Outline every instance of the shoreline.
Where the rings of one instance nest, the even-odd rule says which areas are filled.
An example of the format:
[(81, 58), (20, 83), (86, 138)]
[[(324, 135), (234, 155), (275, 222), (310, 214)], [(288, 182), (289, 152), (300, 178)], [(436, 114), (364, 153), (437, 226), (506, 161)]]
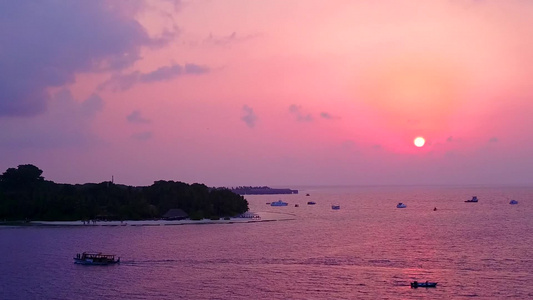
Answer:
[(284, 221), (295, 220), (293, 215), (283, 213), (263, 212), (258, 212), (256, 213), (247, 213), (245, 217), (233, 217), (228, 220), (221, 219), (217, 220), (204, 219), (200, 220), (192, 220), (188, 219), (180, 220), (135, 220), (113, 221), (84, 221), (80, 220), (74, 221), (12, 221), (0, 222), (0, 227), (29, 227), (33, 226), (46, 227), (100, 227), (104, 226), (111, 227), (134, 226), (162, 226), (185, 225), (218, 224), (250, 223), (263, 222)]

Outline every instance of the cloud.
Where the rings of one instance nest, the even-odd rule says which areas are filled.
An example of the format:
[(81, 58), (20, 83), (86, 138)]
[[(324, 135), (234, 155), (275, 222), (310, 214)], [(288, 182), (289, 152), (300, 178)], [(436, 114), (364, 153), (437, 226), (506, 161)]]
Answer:
[(36, 115), (44, 112), (50, 97), (47, 91), (48, 87), (60, 87), (74, 82), (76, 72), (118, 71), (127, 68), (140, 58), (140, 51), (143, 46), (157, 47), (167, 43), (169, 36), (162, 38), (151, 38), (135, 17), (144, 6), (144, 1), (108, 1), (102, 0), (74, 1), (39, 0), (41, 1), (0, 1), (0, 116), (27, 116)]
[(85, 116), (91, 117), (97, 113), (98, 112), (102, 111), (104, 107), (104, 103), (100, 96), (96, 94), (92, 94), (90, 97), (81, 103), (80, 110)]
[(136, 133), (132, 135), (132, 138), (137, 140), (144, 141), (151, 139), (153, 137), (153, 133), (149, 131), (145, 131), (147, 132), (142, 132)]
[(334, 116), (329, 113), (325, 112), (321, 112), (320, 115), (323, 118), (327, 120), (330, 120), (339, 119), (339, 117)]
[(313, 118), (311, 114), (306, 114), (302, 112), (302, 110), (301, 106), (293, 104), (289, 106), (289, 112), (295, 115), (298, 121), (303, 122), (309, 122), (313, 121)]
[(151, 120), (147, 119), (142, 116), (140, 111), (136, 110), (133, 111), (133, 112), (129, 114), (126, 118), (128, 122), (132, 123), (143, 124), (151, 123)]
[(257, 120), (257, 117), (252, 108), (246, 105), (244, 105), (243, 108), (243, 110), (245, 114), (242, 118), (241, 116), (241, 120), (245, 122), (247, 126), (251, 128), (255, 127), (255, 124)]
[(161, 67), (151, 72), (145, 73), (141, 73), (137, 71), (127, 74), (115, 74), (108, 80), (99, 86), (99, 90), (110, 89), (117, 91), (130, 89), (130, 88), (139, 83), (146, 83), (168, 81), (180, 76), (189, 75), (199, 75), (208, 73), (210, 70), (208, 67), (195, 64), (186, 64), (182, 66), (178, 64), (173, 64), (173, 65)]
[(26, 149), (55, 149), (63, 147), (85, 148), (92, 144), (99, 143), (99, 139), (91, 133), (91, 125), (97, 114), (104, 109), (104, 102), (99, 95), (94, 94), (82, 101), (75, 99), (69, 89), (63, 89), (50, 96), (49, 108), (43, 113), (30, 119), (22, 118), (0, 118), (0, 148), (13, 149), (18, 151)]
[(218, 46), (225, 46), (231, 44), (243, 42), (260, 37), (262, 35), (260, 34), (251, 34), (242, 36), (238, 36), (236, 32), (232, 32), (232, 33), (226, 36), (216, 36), (211, 33), (204, 41), (204, 43), (211, 44)]

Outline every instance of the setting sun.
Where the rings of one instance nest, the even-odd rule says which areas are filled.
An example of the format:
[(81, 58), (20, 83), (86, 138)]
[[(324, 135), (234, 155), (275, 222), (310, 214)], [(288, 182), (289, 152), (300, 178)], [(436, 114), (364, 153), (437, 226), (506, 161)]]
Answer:
[(414, 145), (418, 147), (420, 147), (424, 146), (425, 142), (425, 139), (422, 137), (418, 137), (414, 139)]

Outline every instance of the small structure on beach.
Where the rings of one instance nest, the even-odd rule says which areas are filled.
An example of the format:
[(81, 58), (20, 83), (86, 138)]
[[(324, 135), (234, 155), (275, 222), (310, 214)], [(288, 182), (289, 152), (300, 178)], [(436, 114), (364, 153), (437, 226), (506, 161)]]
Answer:
[(187, 213), (181, 209), (171, 209), (165, 213), (162, 217), (162, 219), (167, 220), (181, 220), (186, 219), (189, 217)]
[(260, 216), (258, 214), (248, 211), (238, 216), (240, 218), (245, 218), (256, 219), (260, 219)]

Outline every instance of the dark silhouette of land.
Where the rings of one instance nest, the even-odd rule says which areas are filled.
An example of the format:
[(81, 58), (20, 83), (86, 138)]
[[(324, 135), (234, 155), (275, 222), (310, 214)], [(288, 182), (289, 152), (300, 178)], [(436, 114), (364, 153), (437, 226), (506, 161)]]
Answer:
[(76, 184), (61, 184), (46, 180), (41, 176), (44, 171), (30, 164), (7, 169), (0, 177), (0, 221), (28, 220), (66, 221), (79, 220), (131, 220), (158, 219), (171, 209), (181, 209), (192, 219), (198, 219), (209, 218), (214, 219), (242, 214), (248, 210), (248, 201), (242, 196), (237, 194), (226, 188), (210, 188), (203, 184), (187, 184), (182, 182), (166, 181), (160, 180), (155, 182), (150, 186), (137, 187), (118, 184), (111, 182)]
[(298, 190), (296, 190), (285, 188), (271, 188), (267, 186), (254, 187), (250, 186), (242, 186), (240, 187), (232, 188), (231, 191), (240, 195), (251, 195), (274, 194), (298, 194)]

